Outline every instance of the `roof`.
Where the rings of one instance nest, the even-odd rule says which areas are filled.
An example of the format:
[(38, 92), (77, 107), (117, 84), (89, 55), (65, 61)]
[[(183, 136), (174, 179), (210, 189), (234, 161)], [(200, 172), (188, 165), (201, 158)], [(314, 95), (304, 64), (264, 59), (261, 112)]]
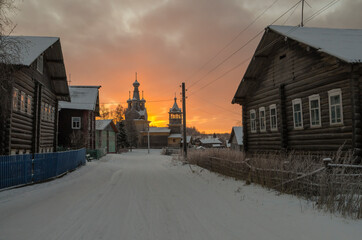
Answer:
[(59, 37), (57, 37), (22, 36), (1, 36), (1, 40), (6, 42), (7, 48), (1, 50), (1, 54), (11, 55), (8, 59), (0, 59), (8, 64), (20, 65), (29, 67), (39, 56), (43, 54), (45, 63), (49, 72), (50, 80), (52, 82), (53, 88), (58, 100), (66, 101), (70, 101), (70, 99), (67, 81), (67, 76)]
[(181, 134), (169, 134), (171, 135), (167, 138), (182, 138)]
[(217, 138), (203, 138), (205, 139), (200, 139), (200, 142), (203, 144), (221, 144), (222, 142)]
[(233, 105), (235, 103), (241, 104), (245, 103), (248, 94), (254, 91), (258, 86), (257, 80), (263, 72), (261, 69), (265, 69), (269, 61), (268, 54), (273, 54), (274, 49), (282, 46), (287, 38), (311, 48), (316, 52), (321, 52), (351, 64), (360, 63), (362, 62), (362, 29), (342, 29), (320, 28), (301, 27), (289, 26), (282, 26), (272, 25), (267, 27), (263, 36), (259, 43), (239, 85), (232, 101)]
[(268, 27), (270, 29), (282, 35), (317, 49), (320, 51), (336, 57), (346, 62), (351, 63), (362, 63), (362, 29), (343, 29), (321, 28), (302, 27), (284, 26), (273, 25)]
[(96, 130), (100, 130), (100, 131), (104, 130), (110, 125), (116, 133), (117, 131), (118, 133), (118, 130), (113, 122), (113, 120), (111, 119), (108, 119), (104, 120), (96, 120)]
[(26, 36), (2, 36), (5, 38), (15, 44), (17, 46), (14, 48), (4, 50), (9, 54), (16, 54), (15, 51), (19, 53), (19, 56), (14, 58), (10, 59), (10, 63), (18, 65), (30, 66), (40, 55), (57, 41), (60, 39), (57, 37), (48, 37)]
[(102, 86), (70, 86), (69, 89), (71, 98), (71, 102), (67, 102), (61, 101), (59, 103), (59, 108), (62, 109), (70, 109), (89, 110), (96, 111), (97, 107), (98, 104), (99, 106), (98, 89)]
[[(190, 143), (192, 136), (186, 136), (187, 143)], [(183, 143), (183, 139), (182, 138), (181, 143)]]
[(177, 102), (177, 98), (175, 96), (174, 101), (174, 103), (172, 108), (170, 108), (170, 113), (181, 113), (181, 110), (178, 106)]
[(238, 145), (243, 145), (243, 127), (234, 126), (233, 128), (232, 126), (232, 129), (231, 134), (229, 139), (229, 143), (231, 143), (234, 135)]
[[(171, 130), (169, 128), (165, 127), (150, 127), (149, 130), (150, 133), (169, 133)], [(147, 132), (146, 130), (145, 132)]]

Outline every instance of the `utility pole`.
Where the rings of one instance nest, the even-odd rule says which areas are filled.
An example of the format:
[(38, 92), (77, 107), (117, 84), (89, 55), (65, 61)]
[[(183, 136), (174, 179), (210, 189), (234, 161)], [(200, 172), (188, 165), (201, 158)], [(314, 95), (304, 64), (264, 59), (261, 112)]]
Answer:
[(150, 152), (150, 137), (149, 132), (150, 134), (150, 127), (148, 122), (148, 155)]
[(187, 157), (187, 144), (186, 127), (186, 95), (185, 84), (183, 81), (182, 86), (182, 102), (183, 122), (183, 144), (184, 158), (186, 161)]
[(301, 27), (303, 27), (304, 26), (303, 21), (304, 8), (304, 4), (305, 0), (302, 0), (302, 7), (301, 20)]

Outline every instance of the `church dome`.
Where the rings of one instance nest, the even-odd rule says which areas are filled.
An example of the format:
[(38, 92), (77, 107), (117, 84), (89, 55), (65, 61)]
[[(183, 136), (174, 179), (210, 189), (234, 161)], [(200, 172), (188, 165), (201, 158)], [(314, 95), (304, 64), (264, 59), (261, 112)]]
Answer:
[(175, 96), (174, 101), (175, 101), (173, 106), (170, 110), (171, 113), (181, 113), (181, 109), (178, 107), (177, 103), (177, 99)]
[(140, 84), (137, 80), (137, 78), (133, 84), (134, 87), (139, 87), (140, 85)]

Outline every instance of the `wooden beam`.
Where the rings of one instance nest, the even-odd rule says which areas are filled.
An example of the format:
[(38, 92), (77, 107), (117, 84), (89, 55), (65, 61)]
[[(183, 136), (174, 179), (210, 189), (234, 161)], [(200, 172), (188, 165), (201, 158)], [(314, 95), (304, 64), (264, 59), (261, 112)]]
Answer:
[(63, 59), (46, 59), (46, 62), (51, 63), (57, 63), (64, 64), (64, 63)]
[(65, 81), (68, 79), (65, 77), (51, 77), (51, 80), (56, 81)]

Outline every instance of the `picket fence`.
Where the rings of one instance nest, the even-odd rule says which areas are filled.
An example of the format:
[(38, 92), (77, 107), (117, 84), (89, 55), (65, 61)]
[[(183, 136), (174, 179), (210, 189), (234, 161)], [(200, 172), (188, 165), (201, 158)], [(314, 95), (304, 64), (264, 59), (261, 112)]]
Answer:
[(4, 156), (0, 156), (0, 189), (25, 184), (41, 182), (54, 177), (59, 176), (65, 173), (73, 170), (80, 166), (85, 164), (86, 149), (79, 149), (70, 151), (50, 153), (43, 153), (35, 154), (33, 159), (31, 154), (18, 155)]

